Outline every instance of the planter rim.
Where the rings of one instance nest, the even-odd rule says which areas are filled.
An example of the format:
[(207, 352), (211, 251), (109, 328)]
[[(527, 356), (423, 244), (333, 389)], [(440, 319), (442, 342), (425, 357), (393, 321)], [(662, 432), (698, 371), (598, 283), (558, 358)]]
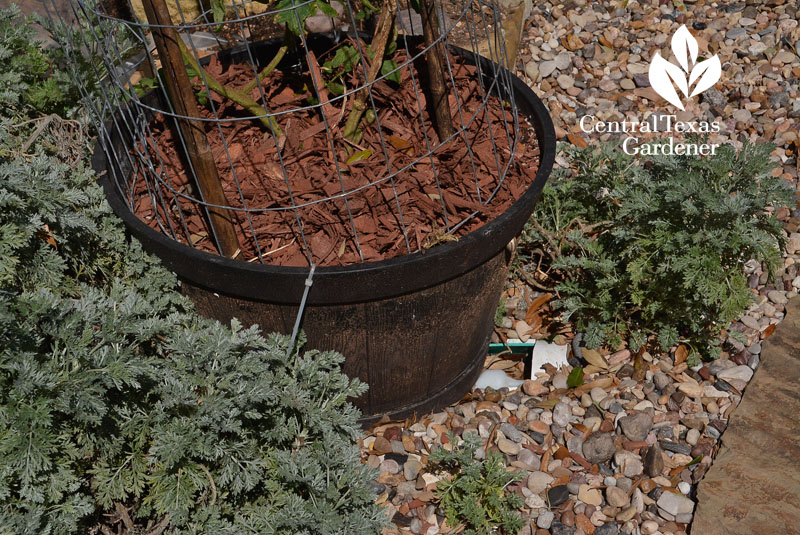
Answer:
[[(417, 252), (383, 260), (343, 266), (315, 267), (313, 284), (308, 296), (308, 304), (326, 305), (365, 302), (409, 293), (441, 283), (475, 267), (497, 254), (519, 231), (509, 232), (507, 219), (527, 220), (551, 172), (555, 160), (556, 142), (553, 124), (545, 105), (528, 86), (507, 69), (464, 49), (451, 47), (454, 52), (474, 63), (476, 56), (485, 69), (494, 69), (497, 77), (505, 77), (510, 80), (521, 121), (528, 119), (534, 129), (539, 147), (539, 164), (535, 178), (523, 194), (501, 215), (455, 241), (438, 245), (424, 252)], [(92, 163), (110, 206), (149, 252), (158, 256), (165, 265), (180, 277), (216, 292), (247, 299), (287, 304), (299, 304), (309, 272), (309, 267), (292, 267), (244, 262), (195, 249), (153, 229), (140, 220), (129, 208), (115, 182), (107, 152), (108, 139), (106, 132), (116, 132), (113, 118), (106, 122), (95, 146)], [(530, 109), (530, 113), (523, 112), (520, 100)]]

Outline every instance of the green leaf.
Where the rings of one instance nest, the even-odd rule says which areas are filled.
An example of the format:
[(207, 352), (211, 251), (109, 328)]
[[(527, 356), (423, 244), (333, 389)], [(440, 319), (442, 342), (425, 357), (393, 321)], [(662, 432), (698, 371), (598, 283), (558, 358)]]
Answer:
[(575, 388), (584, 384), (584, 369), (580, 366), (576, 366), (570, 373), (567, 378), (567, 384), (568, 388)]
[[(211, 6), (213, 17), (214, 22), (221, 23), (225, 21), (225, 13), (224, 0), (211, 0)], [(223, 26), (221, 24), (214, 29), (217, 31), (221, 30)]]
[(345, 72), (351, 72), (360, 59), (357, 50), (351, 45), (345, 45), (339, 48), (338, 48), (333, 58), (323, 64), (322, 69), (330, 72), (335, 71), (340, 68)]
[(363, 160), (368, 159), (373, 153), (372, 149), (367, 149), (354, 153), (350, 158), (349, 157), (345, 163), (350, 164)]
[(345, 87), (341, 84), (337, 82), (327, 82), (326, 85), (327, 89), (333, 94), (337, 96), (343, 95), (345, 91)]
[(328, 3), (322, 0), (316, 0), (316, 4), (321, 12), (329, 17), (334, 18), (338, 17), (338, 14), (334, 8)]
[(275, 16), (275, 21), (280, 24), (286, 24), (289, 31), (298, 36), (305, 34), (304, 24), (306, 19), (316, 13), (318, 8), (317, 2), (310, 2), (306, 0), (280, 0), (275, 7), (279, 11)]
[(701, 454), (693, 459), (686, 465), (687, 467), (690, 466), (697, 464), (702, 461), (702, 460), (704, 456)]
[(401, 79), (401, 74), (399, 70), (397, 70), (398, 66), (396, 62), (392, 60), (384, 60), (381, 67), (381, 74), (385, 76), (387, 81), (391, 81), (396, 83), (400, 83)]

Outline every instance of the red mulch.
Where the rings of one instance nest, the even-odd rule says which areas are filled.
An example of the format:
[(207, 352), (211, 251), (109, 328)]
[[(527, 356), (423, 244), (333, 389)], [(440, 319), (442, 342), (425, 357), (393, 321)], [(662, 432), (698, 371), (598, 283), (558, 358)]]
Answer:
[[(413, 252), (438, 240), (431, 239), (447, 228), (444, 213), (451, 228), (477, 210), (477, 214), (454, 233), (462, 236), (496, 217), (520, 197), (534, 179), (538, 166), (539, 150), (532, 127), (523, 120), (515, 158), (498, 193), (486, 207), (479, 200), (476, 183), (484, 202), (498, 184), (500, 172), (506, 167), (510, 153), (506, 127), (513, 131), (512, 115), (495, 97), (489, 100), (488, 113), (481, 109), (481, 94), (474, 68), (452, 58), (464, 122), (478, 114), (465, 133), (474, 156), (475, 172), (462, 136), (429, 156), (424, 133), (434, 148), (439, 142), (423, 100), (418, 104), (408, 67), (403, 69), (400, 87), (384, 82), (375, 83), (373, 93), (382, 130), (373, 121), (356, 149), (344, 142), (341, 134), (353, 95), (343, 105), (341, 98), (322, 108), (328, 119), (335, 145), (332, 152), (319, 108), (289, 113), (277, 118), (286, 136), (277, 149), (272, 135), (256, 120), (229, 121), (246, 114), (239, 106), (212, 93), (222, 123), (207, 123), (208, 137), (230, 206), (258, 211), (237, 212), (240, 252), (239, 259), (258, 262), (257, 242), (265, 263), (289, 266), (308, 266), (304, 242), (315, 264), (326, 266), (361, 263), (358, 246), (367, 262), (408, 254), (403, 223)], [(173, 129), (160, 114), (151, 125), (154, 136), (147, 148), (154, 165), (163, 162), (173, 189), (196, 196)], [(311, 77), (275, 71), (263, 85), (271, 111), (293, 110), (307, 105)], [(189, 239), (179, 230), (179, 238), (201, 250), (216, 252), (205, 218), (191, 200), (179, 199), (180, 208), (190, 234)], [(252, 77), (251, 67), (237, 64), (224, 69), (213, 58), (207, 70), (216, 78), (233, 87), (243, 87)], [(158, 228), (153, 205), (141, 178), (136, 189), (135, 213), (153, 228)], [(175, 229), (183, 229), (181, 219), (174, 205), (167, 211), (157, 207), (163, 226), (169, 217)], [(347, 159), (360, 150), (372, 150), (370, 157), (348, 164)], [(287, 187), (287, 178), (296, 205), (314, 203), (295, 210), (266, 210), (293, 206)], [(455, 125), (461, 125), (454, 95), (449, 96)], [(393, 178), (397, 197), (385, 175), (411, 165)], [(362, 187), (367, 187), (346, 197), (314, 202)], [(419, 84), (419, 70), (425, 65), (415, 65), (415, 80)], [(353, 74), (346, 85), (353, 88), (356, 82)], [(211, 119), (211, 111), (206, 106), (201, 112)], [(434, 166), (440, 180), (438, 188), (433, 172)], [(280, 158), (289, 176), (284, 178)], [(250, 95), (259, 101), (257, 88)], [(166, 200), (174, 196), (165, 190)]]

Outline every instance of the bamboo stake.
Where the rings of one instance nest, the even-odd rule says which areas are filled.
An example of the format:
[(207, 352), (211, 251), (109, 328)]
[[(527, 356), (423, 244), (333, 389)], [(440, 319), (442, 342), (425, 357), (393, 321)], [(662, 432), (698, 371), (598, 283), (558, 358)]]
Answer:
[[(143, 0), (143, 4), (149, 24), (153, 25), (152, 33), (162, 64), (173, 107), (178, 115), (194, 118), (199, 117), (196, 99), (189, 80), (183, 60), (181, 49), (182, 42), (172, 23), (165, 0)], [(208, 141), (201, 120), (179, 118), (178, 123), (183, 134), (187, 151), (187, 157), (191, 162), (197, 177), (197, 185), (204, 201), (208, 203), (223, 206), (228, 205)], [(227, 209), (209, 206), (208, 210), (210, 222), (220, 253), (225, 256), (233, 257), (239, 249), (232, 211)]]
[[(382, 6), (381, 11), (370, 48), (373, 54), (373, 58), (368, 67), (364, 84), (368, 84), (376, 79), (380, 71), (382, 65), (386, 47), (393, 26), (396, 13), (396, 7), (395, 0), (385, 0)], [(343, 133), (343, 137), (351, 141), (355, 140), (362, 115), (366, 110), (366, 102), (368, 95), (368, 88), (364, 87), (357, 95), (347, 119)]]
[(435, 0), (420, 0), (420, 13), (422, 20), (424, 45), (429, 49), (426, 56), (426, 60), (428, 71), (428, 87), (431, 100), (431, 106), (434, 112), (434, 120), (439, 138), (443, 142), (454, 134), (454, 129), (448, 101), (447, 88), (444, 76), (445, 69), (444, 48), (440, 40), (439, 25)]

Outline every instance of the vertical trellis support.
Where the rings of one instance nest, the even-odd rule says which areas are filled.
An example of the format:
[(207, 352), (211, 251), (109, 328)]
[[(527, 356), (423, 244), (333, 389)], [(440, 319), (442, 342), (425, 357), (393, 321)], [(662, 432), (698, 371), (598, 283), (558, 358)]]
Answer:
[(434, 112), (436, 130), (441, 141), (450, 138), (454, 133), (454, 129), (448, 101), (448, 95), (445, 77), (446, 67), (444, 61), (444, 49), (440, 39), (439, 24), (435, 0), (420, 0), (420, 13), (422, 21), (424, 43), (426, 47), (430, 49), (426, 57), (428, 73), (430, 96), (432, 100), (431, 106)]
[(207, 207), (213, 234), (216, 240), (218, 249), (223, 256), (234, 257), (240, 249), (234, 225), (233, 212), (220, 206), (228, 205), (219, 177), (217, 168), (201, 121), (196, 119), (199, 115), (196, 99), (190, 83), (179, 44), (180, 37), (173, 26), (165, 0), (143, 0), (143, 5), (162, 64), (162, 69), (175, 113), (180, 116), (177, 120), (184, 138), (188, 158), (195, 172), (198, 188), (205, 202), (212, 205)]

